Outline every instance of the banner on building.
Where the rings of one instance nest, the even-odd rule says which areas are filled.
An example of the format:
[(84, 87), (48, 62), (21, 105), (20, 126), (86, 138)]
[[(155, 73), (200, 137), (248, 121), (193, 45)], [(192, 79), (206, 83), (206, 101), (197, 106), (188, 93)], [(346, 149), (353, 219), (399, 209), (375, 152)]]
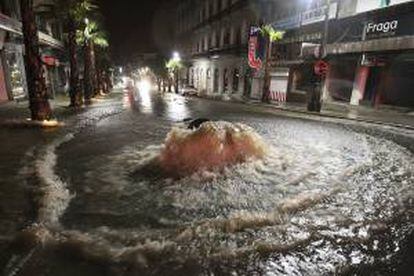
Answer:
[(262, 67), (263, 62), (265, 54), (265, 46), (264, 39), (262, 35), (261, 30), (259, 27), (254, 27), (253, 25), (250, 29), (249, 35), (248, 54), (248, 63), (251, 68), (258, 70)]

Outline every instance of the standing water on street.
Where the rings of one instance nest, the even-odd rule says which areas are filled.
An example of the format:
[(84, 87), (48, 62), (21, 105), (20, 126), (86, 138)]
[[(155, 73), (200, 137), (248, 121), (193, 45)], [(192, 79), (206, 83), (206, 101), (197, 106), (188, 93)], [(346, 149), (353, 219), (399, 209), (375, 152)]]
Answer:
[[(204, 275), (215, 273), (228, 275), (241, 274), (313, 275), (346, 274), (352, 271), (368, 271), (374, 267), (381, 273), (391, 274), (412, 231), (413, 183), (413, 153), (391, 141), (338, 125), (267, 115), (249, 107), (170, 95), (161, 97), (150, 93), (151, 98), (132, 100), (130, 107), (109, 105), (101, 107), (106, 115), (93, 118), (95, 110), (84, 114), (83, 119), (89, 118), (90, 124), (82, 124), (48, 144), (27, 158), (27, 167), (20, 176), (38, 179), (33, 185), (39, 189), (38, 220), (18, 235), (14, 248), (28, 247), (20, 253), (12, 253), (6, 264), (6, 275), (27, 275), (34, 270), (40, 276), (51, 270), (53, 275), (63, 275), (69, 269), (83, 275), (102, 275), (103, 271), (111, 275)], [(213, 118), (190, 131), (183, 120), (189, 116)], [(253, 112), (248, 116), (241, 116), (245, 112)]]

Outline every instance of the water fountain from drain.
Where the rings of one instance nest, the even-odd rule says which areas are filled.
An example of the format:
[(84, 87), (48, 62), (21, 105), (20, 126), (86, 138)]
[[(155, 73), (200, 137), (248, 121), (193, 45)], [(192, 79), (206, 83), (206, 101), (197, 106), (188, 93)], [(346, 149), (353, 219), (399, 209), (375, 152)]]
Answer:
[(161, 152), (157, 161), (160, 168), (167, 175), (176, 177), (180, 177), (207, 170), (220, 170), (226, 167), (256, 159), (260, 159), (264, 157), (267, 150), (266, 144), (259, 135), (249, 126), (239, 123), (233, 123), (221, 121), (203, 121), (198, 128), (193, 129), (173, 128), (167, 136), (164, 147)]

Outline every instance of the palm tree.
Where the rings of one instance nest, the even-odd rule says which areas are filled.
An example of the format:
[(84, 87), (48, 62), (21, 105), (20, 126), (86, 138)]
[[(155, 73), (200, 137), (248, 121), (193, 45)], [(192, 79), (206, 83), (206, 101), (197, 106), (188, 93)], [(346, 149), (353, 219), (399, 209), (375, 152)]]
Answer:
[(84, 90), (85, 102), (90, 103), (91, 98), (96, 94), (95, 91), (97, 80), (96, 74), (95, 53), (95, 46), (98, 46), (102, 48), (105, 48), (109, 46), (108, 42), (104, 33), (100, 29), (98, 23), (85, 18), (83, 28), (77, 32), (77, 40), (80, 45), (83, 45), (84, 59)]
[(72, 107), (78, 108), (82, 106), (82, 91), (80, 86), (79, 73), (78, 61), (77, 52), (77, 46), (76, 35), (79, 24), (78, 25), (79, 17), (83, 15), (81, 14), (80, 7), (81, 3), (77, 0), (62, 0), (58, 3), (62, 8), (63, 14), (62, 14), (67, 24), (67, 37), (68, 51), (70, 66), (70, 81), (69, 85), (70, 105)]
[[(174, 81), (174, 87), (175, 93), (178, 93), (178, 79), (179, 71), (183, 66), (182, 62), (180, 59), (176, 58), (172, 58), (166, 63), (166, 67), (170, 73), (172, 78)], [(171, 92), (170, 90), (169, 92)]]
[(149, 67), (151, 69), (155, 76), (158, 88), (158, 91), (162, 91), (164, 89), (164, 85), (163, 84), (167, 78), (168, 76), (168, 70), (166, 67), (166, 63), (164, 58), (160, 56), (157, 57), (157, 58), (152, 61)]
[(272, 53), (272, 49), (273, 43), (282, 39), (284, 35), (284, 32), (275, 30), (271, 25), (266, 25), (261, 28), (261, 31), (265, 39), (266, 44), (266, 57), (264, 65), (264, 83), (262, 95), (262, 102), (269, 102), (270, 94), (270, 62)]
[(31, 111), (31, 119), (41, 121), (50, 119), (52, 115), (52, 111), (49, 103), (48, 98), (45, 80), (43, 75), (43, 71), (39, 48), (38, 30), (36, 25), (35, 16), (33, 8), (33, 0), (20, 0), (20, 4), (22, 19), (22, 26), (25, 49), (25, 63), (27, 79), (29, 102), (29, 107)]
[(81, 27), (81, 23), (87, 15), (88, 11), (92, 8), (92, 3), (88, 0), (59, 0), (58, 3), (59, 7), (60, 15), (66, 23), (67, 35), (67, 41), (68, 53), (70, 65), (70, 79), (69, 84), (70, 106), (77, 108), (82, 106), (82, 92), (80, 84), (79, 73), (78, 53), (77, 52), (78, 48), (77, 39), (77, 30)]
[(97, 89), (100, 94), (102, 93), (107, 94), (109, 93), (112, 86), (110, 75), (111, 73), (111, 64), (109, 52), (102, 48), (97, 48), (96, 55), (96, 65), (97, 85)]

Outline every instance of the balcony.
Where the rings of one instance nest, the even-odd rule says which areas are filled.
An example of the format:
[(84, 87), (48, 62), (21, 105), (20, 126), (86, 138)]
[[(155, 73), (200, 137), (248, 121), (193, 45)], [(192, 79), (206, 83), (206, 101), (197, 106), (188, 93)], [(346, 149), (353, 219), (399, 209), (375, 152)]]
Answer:
[(247, 44), (235, 44), (231, 45), (228, 45), (220, 47), (211, 47), (207, 50), (193, 54), (193, 58), (197, 58), (206, 57), (210, 58), (215, 56), (224, 55), (229, 55), (240, 56), (244, 54), (248, 55), (247, 54)]
[[(0, 29), (17, 34), (17, 35), (22, 36), (22, 23), (19, 21), (15, 19), (0, 13)], [(39, 32), (39, 42), (44, 45), (60, 49), (64, 49), (64, 44), (60, 41), (45, 33), (41, 32)]]

